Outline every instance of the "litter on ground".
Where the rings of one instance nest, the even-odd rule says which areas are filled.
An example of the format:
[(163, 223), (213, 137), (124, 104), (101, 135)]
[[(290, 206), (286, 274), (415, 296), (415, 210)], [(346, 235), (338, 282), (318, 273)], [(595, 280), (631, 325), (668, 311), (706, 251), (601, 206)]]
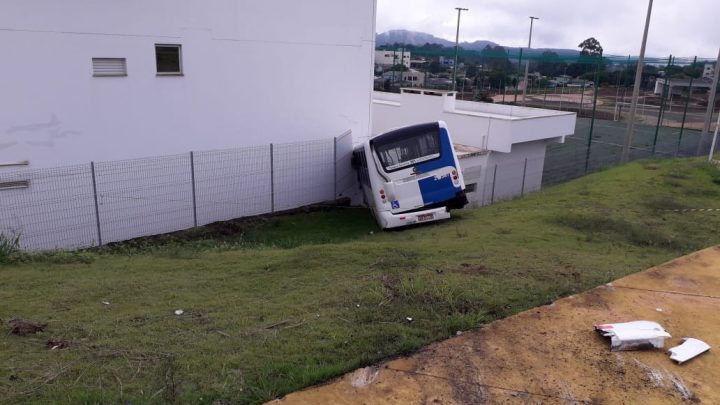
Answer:
[(664, 339), (672, 337), (662, 326), (655, 322), (649, 321), (631, 321), (633, 322), (595, 325), (594, 328), (604, 336), (611, 338), (611, 351), (632, 350), (655, 348), (664, 348)]
[(671, 359), (681, 364), (709, 350), (710, 346), (706, 343), (698, 339), (692, 338), (684, 338), (683, 343), (668, 350)]

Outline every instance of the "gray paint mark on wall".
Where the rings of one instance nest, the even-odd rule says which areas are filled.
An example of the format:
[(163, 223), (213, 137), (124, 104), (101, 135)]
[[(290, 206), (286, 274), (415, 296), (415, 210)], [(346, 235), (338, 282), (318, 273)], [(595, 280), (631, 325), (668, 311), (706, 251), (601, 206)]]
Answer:
[(8, 143), (4, 143), (0, 144), (0, 150), (5, 149), (7, 149), (16, 145), (18, 143), (16, 142), (10, 142)]
[[(28, 145), (39, 147), (46, 147), (50, 148), (55, 146), (55, 140), (65, 138), (72, 135), (80, 135), (81, 131), (67, 130), (63, 130), (61, 121), (53, 113), (48, 122), (24, 125), (10, 127), (4, 133), (11, 135), (16, 134), (24, 138), (24, 143)], [(12, 142), (0, 145), (0, 149), (8, 149), (18, 144), (16, 140)]]
[(50, 129), (59, 126), (60, 122), (57, 118), (55, 114), (53, 114), (49, 122), (45, 123), (32, 124), (12, 127), (5, 131), (6, 134), (11, 134), (19, 132), (33, 132), (40, 131), (46, 129)]

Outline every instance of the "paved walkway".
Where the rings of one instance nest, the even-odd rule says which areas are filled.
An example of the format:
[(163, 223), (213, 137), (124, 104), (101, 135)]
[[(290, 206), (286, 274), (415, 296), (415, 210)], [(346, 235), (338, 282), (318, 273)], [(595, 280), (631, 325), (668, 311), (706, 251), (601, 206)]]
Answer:
[[(373, 367), (357, 370), (327, 384), (291, 394), (274, 402), (279, 404), (435, 404), (519, 403), (538, 404), (574, 403), (633, 404), (645, 403), (660, 404), (701, 402), (708, 404), (720, 404), (720, 263), (720, 245), (689, 255), (575, 296), (562, 299), (551, 305), (535, 308), (462, 335), (430, 346), (409, 357), (396, 359)], [(609, 352), (609, 342), (593, 331), (593, 324), (630, 321), (651, 320), (660, 323), (673, 337), (666, 341), (666, 349), (677, 345), (684, 336), (699, 338), (713, 347), (710, 351), (682, 365), (674, 364), (664, 350)]]

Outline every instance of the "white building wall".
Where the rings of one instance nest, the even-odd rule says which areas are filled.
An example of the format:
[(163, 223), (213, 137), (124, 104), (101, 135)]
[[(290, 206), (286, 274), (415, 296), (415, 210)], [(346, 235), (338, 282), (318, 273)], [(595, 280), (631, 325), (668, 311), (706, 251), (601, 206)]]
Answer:
[(576, 114), (532, 108), (455, 100), (454, 92), (418, 90), (405, 89), (401, 94), (374, 92), (372, 134), (377, 134), (402, 126), (440, 120), (446, 122), (454, 143), (478, 148), (478, 153), (461, 155), (459, 159), (466, 185), (474, 184), (474, 191), (467, 192), (470, 206), (480, 206), (526, 194), (541, 189), (546, 147), (548, 142), (564, 142), (565, 136), (574, 134)]
[[(374, 43), (375, 0), (307, 0), (302, 2), (283, 0), (255, 2), (220, 0), (209, 2), (197, 0), (8, 0), (3, 2), (0, 17), (0, 52), (3, 56), (0, 78), (0, 163), (28, 160), (30, 169), (206, 150), (333, 137), (348, 130), (359, 136), (369, 133)], [(182, 44), (183, 76), (156, 76), (154, 44)], [(127, 59), (128, 77), (92, 77), (91, 62), (92, 57), (118, 57)]]
[(482, 206), (541, 190), (541, 186), (547, 140), (538, 140), (514, 145), (512, 153), (490, 152), (466, 156), (461, 156), (459, 160), (466, 186), (470, 186), (474, 190), (467, 192), (470, 207)]

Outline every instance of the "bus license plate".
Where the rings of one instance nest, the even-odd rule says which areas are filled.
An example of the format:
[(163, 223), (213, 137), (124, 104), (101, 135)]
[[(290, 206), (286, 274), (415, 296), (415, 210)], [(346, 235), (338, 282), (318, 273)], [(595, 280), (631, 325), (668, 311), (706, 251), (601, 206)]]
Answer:
[(434, 218), (434, 214), (433, 213), (430, 213), (426, 214), (422, 214), (418, 215), (418, 220), (419, 222), (422, 221), (432, 220)]

